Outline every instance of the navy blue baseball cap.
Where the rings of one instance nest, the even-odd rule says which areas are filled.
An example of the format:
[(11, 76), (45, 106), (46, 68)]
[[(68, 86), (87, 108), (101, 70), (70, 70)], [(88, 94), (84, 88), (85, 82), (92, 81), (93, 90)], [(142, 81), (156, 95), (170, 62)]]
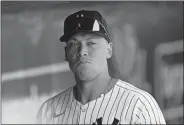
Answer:
[(64, 24), (64, 35), (61, 36), (60, 39), (61, 42), (67, 42), (70, 38), (70, 37), (79, 32), (85, 32), (94, 33), (99, 35), (103, 37), (109, 42), (111, 41), (110, 39), (110, 35), (108, 29), (107, 24), (105, 20), (101, 14), (97, 11), (83, 10), (81, 10), (77, 12), (70, 15), (65, 19)]

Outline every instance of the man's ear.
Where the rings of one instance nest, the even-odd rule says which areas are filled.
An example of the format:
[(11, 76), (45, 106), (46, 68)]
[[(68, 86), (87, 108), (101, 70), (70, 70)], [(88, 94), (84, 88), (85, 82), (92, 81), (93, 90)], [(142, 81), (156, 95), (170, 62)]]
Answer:
[(108, 43), (107, 52), (107, 59), (111, 58), (112, 56), (112, 52), (113, 44), (112, 43)]
[(65, 50), (65, 61), (68, 61), (67, 56), (66, 47), (64, 48)]

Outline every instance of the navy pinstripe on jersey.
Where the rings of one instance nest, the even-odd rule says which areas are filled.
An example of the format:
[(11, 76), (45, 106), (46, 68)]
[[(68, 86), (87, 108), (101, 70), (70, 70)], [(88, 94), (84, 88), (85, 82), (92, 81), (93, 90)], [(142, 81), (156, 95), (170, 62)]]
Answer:
[(124, 82), (120, 80), (113, 79), (112, 82), (116, 82), (113, 88), (107, 93), (96, 99), (89, 102), (84, 105), (77, 101), (73, 94), (73, 86), (61, 93), (55, 96), (43, 103), (39, 111), (37, 116), (38, 120), (38, 123), (45, 124), (94, 124), (92, 125), (99, 124), (165, 124), (165, 120), (161, 111), (157, 103), (153, 97), (148, 93), (144, 91), (139, 89), (128, 83)]

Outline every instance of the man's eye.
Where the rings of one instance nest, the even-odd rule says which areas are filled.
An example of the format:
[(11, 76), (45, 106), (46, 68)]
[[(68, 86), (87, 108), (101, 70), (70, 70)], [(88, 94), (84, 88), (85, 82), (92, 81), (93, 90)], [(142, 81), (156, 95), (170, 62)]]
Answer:
[(76, 43), (72, 43), (69, 45), (73, 46), (76, 46)]
[(97, 43), (91, 42), (88, 43), (91, 45), (93, 45)]

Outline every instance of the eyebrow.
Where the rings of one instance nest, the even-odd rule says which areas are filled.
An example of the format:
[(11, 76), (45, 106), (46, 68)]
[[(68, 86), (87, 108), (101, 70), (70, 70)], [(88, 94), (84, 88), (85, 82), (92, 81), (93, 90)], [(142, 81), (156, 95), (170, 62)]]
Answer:
[(96, 39), (96, 36), (95, 38), (91, 37), (87, 38), (87, 40), (92, 39)]
[(79, 41), (77, 39), (72, 37), (72, 38), (69, 39), (67, 43), (71, 43), (73, 41)]
[(70, 40), (79, 41), (77, 39), (72, 37)]

